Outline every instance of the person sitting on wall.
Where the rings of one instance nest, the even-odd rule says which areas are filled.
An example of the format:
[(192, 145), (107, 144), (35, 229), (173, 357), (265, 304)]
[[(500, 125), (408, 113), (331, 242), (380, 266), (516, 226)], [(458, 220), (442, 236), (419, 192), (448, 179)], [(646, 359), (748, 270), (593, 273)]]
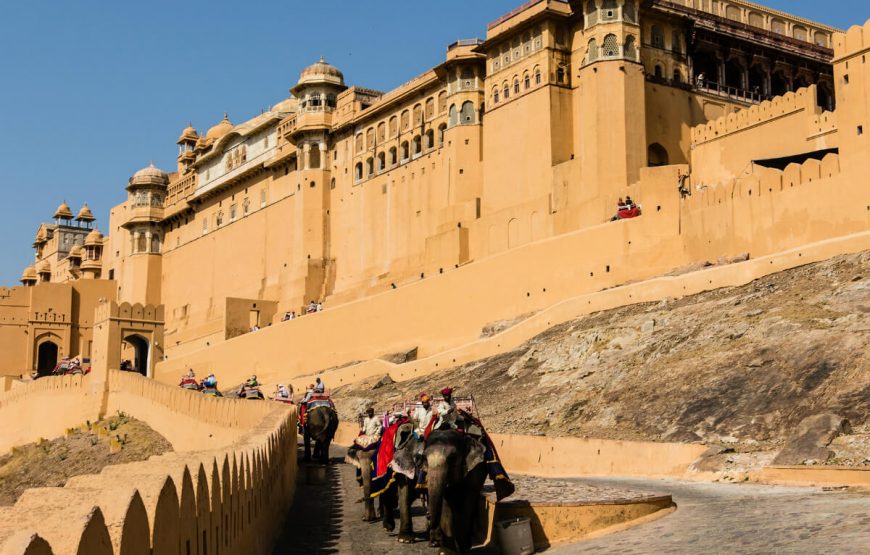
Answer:
[(203, 380), (201, 384), (201, 392), (206, 395), (217, 397), (223, 397), (222, 393), (218, 389), (218, 383), (214, 374), (211, 374)]
[(193, 370), (194, 369), (190, 369), (187, 374), (182, 376), (179, 385), (180, 388), (197, 391), (201, 390), (201, 385), (197, 382), (195, 374)]
[(311, 314), (317, 312), (317, 303), (313, 300), (311, 300), (308, 305), (306, 309), (306, 314)]
[(287, 311), (282, 318), (282, 321), (287, 321), (294, 320), (296, 316), (294, 311)]
[(437, 420), (433, 429), (439, 430), (446, 429), (457, 429), (457, 408), (452, 396), (453, 392), (453, 388), (447, 387), (441, 390), (442, 400), (438, 402), (433, 412), (437, 416)]
[(260, 389), (260, 387), (256, 376), (251, 376), (242, 386), (238, 392), (238, 397), (242, 399), (251, 400), (264, 400), (264, 396)]

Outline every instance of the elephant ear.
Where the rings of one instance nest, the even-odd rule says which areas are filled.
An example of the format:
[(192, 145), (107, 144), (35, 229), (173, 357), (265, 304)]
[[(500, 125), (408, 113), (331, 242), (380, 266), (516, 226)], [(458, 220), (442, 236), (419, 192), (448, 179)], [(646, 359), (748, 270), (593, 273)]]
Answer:
[(475, 469), (477, 466), (485, 462), (485, 447), (483, 443), (469, 436), (466, 436), (467, 448), (467, 452), (465, 460), (466, 468), (466, 473), (468, 473)]
[(361, 464), (358, 457), (359, 453), (359, 449), (354, 446), (349, 448), (347, 453), (345, 457), (345, 462), (359, 469), (361, 468)]

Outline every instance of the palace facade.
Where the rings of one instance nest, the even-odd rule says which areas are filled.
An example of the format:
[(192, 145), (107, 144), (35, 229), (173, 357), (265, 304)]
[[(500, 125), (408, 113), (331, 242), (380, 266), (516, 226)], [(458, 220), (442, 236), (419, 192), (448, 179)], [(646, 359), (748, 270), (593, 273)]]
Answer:
[[(424, 280), (530, 243), (600, 225), (611, 218), (618, 198), (629, 194), (642, 201), (639, 185), (643, 168), (689, 164), (692, 186), (723, 186), (740, 174), (725, 161), (693, 160), (693, 150), (705, 148), (696, 134), (701, 125), (735, 116), (800, 89), (813, 110), (825, 115), (836, 108), (833, 43), (836, 29), (742, 0), (532, 0), (488, 25), (485, 40), (462, 40), (448, 46), (444, 62), (387, 93), (347, 83), (341, 71), (323, 59), (304, 69), (290, 88), (290, 96), (251, 120), (235, 124), (228, 115), (202, 134), (189, 125), (179, 136), (177, 166), (171, 173), (149, 166), (135, 173), (126, 184), (127, 200), (111, 210), (106, 238), (90, 226), (94, 216), (83, 208), (75, 224), (65, 204), (37, 233), (35, 265), (24, 271), (21, 288), (0, 291), (0, 311), (19, 306), (15, 334), (7, 321), (0, 324), (0, 336), (13, 354), (0, 361), (0, 373), (45, 372), (54, 356), (89, 355), (88, 303), (52, 311), (85, 331), (60, 338), (42, 324), (37, 292), (63, 286), (72, 300), (86, 281), (100, 283), (99, 292), (86, 297), (164, 307), (163, 345), (124, 338), (149, 376), (155, 363), (196, 352), (281, 321), (284, 312), (300, 312), (310, 300), (322, 301), (327, 309)], [(763, 146), (764, 158), (820, 151), (823, 139), (796, 152), (793, 143)], [(695, 176), (694, 165), (705, 170), (703, 184)]]

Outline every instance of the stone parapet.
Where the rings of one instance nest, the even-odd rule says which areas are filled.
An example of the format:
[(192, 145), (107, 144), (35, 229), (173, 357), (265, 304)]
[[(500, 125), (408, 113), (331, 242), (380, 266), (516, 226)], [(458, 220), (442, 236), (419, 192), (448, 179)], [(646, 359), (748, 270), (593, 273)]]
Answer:
[[(86, 553), (90, 554), (135, 553), (164, 553), (231, 554), (270, 552), (294, 496), (296, 467), (296, 412), (286, 405), (207, 397), (150, 381), (138, 375), (113, 371), (109, 372), (109, 407), (127, 410), (163, 433), (174, 426), (173, 444), (175, 451), (141, 462), (105, 467), (100, 474), (74, 477), (62, 488), (38, 488), (25, 491), (13, 507), (0, 510), (0, 553)], [(33, 398), (47, 392), (65, 392), (79, 398), (87, 397), (79, 392), (90, 378), (48, 378), (4, 394), (0, 409), (12, 404), (34, 404)], [(210, 427), (215, 440), (211, 448), (202, 448), (196, 437), (202, 434)], [(48, 411), (43, 416), (60, 417), (59, 411)]]

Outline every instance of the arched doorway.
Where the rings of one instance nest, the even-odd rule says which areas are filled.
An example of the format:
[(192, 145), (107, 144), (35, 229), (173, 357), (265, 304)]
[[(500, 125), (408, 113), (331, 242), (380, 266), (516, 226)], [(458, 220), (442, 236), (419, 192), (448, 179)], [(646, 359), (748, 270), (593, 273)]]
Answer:
[(45, 341), (38, 346), (37, 351), (37, 372), (40, 377), (50, 375), (56, 366), (58, 361), (58, 345), (51, 341)]
[[(122, 369), (137, 372), (144, 376), (148, 377), (150, 369), (149, 365), (150, 361), (150, 345), (147, 339), (138, 334), (134, 334), (125, 337), (123, 341), (121, 353)], [(124, 362), (129, 360), (129, 366)]]
[(648, 149), (648, 167), (657, 167), (669, 165), (669, 156), (667, 151), (663, 146), (658, 143), (652, 143)]

